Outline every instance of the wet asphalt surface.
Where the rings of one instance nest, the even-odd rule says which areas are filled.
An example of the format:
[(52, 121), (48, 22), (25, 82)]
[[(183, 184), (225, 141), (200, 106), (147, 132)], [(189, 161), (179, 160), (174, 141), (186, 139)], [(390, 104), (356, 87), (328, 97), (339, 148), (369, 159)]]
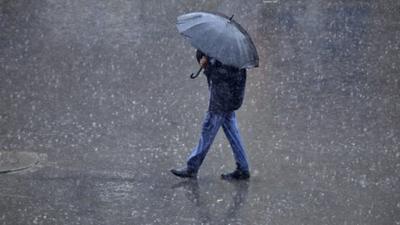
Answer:
[[(42, 1), (0, 0), (0, 152), (34, 152), (41, 161), (26, 171), (0, 174), (0, 224), (256, 224), (315, 225), (332, 224), (389, 225), (400, 224), (400, 53), (400, 2), (394, 0), (380, 1), (264, 1), (260, 0), (242, 1), (97, 1), (93, 0), (75, 1), (48, 0)], [(197, 140), (208, 101), (207, 85), (204, 76), (192, 81), (188, 75), (198, 69), (194, 56), (195, 50), (176, 32), (175, 23), (177, 15), (198, 10), (218, 11), (235, 17), (252, 36), (260, 56), (260, 67), (249, 71), (244, 105), (237, 113), (240, 127), (251, 166), (252, 178), (247, 182), (226, 182), (219, 179), (219, 175), (235, 168), (230, 146), (220, 131), (200, 171), (198, 181), (181, 180), (169, 174), (169, 169), (182, 166)]]

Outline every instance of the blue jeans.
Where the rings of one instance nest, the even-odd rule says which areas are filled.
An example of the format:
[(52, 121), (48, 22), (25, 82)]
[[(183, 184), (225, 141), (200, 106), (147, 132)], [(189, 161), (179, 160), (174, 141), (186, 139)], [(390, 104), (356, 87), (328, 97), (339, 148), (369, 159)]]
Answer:
[(203, 161), (220, 127), (222, 126), (225, 134), (232, 148), (234, 157), (237, 165), (237, 169), (244, 171), (249, 171), (249, 167), (244, 147), (238, 128), (235, 112), (221, 113), (211, 112), (207, 112), (203, 124), (200, 139), (198, 145), (193, 149), (191, 154), (187, 162), (187, 168), (193, 172), (197, 172)]

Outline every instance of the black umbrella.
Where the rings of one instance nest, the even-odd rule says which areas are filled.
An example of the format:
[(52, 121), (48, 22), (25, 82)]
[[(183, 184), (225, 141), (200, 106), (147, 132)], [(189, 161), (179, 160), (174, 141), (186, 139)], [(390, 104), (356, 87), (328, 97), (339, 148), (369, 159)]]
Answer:
[[(179, 33), (189, 40), (192, 46), (202, 51), (207, 55), (216, 59), (224, 64), (236, 67), (240, 69), (258, 67), (259, 59), (257, 51), (248, 33), (236, 22), (230, 16), (230, 18), (222, 14), (215, 14), (207, 12), (194, 12), (182, 15), (177, 18), (177, 26)], [(200, 73), (201, 68), (195, 76), (191, 75), (192, 78), (196, 77)]]

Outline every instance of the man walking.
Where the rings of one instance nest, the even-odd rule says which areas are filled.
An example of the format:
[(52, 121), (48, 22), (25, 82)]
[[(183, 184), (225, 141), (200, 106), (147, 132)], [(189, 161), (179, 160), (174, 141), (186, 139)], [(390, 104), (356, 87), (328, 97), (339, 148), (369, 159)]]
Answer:
[(246, 69), (241, 69), (223, 64), (214, 58), (209, 57), (197, 49), (196, 56), (197, 60), (203, 69), (206, 76), (210, 93), (209, 107), (203, 123), (200, 139), (198, 144), (192, 151), (187, 161), (187, 166), (182, 169), (172, 169), (171, 171), (175, 176), (186, 178), (196, 178), (199, 169), (218, 131), (221, 126), (232, 148), (237, 167), (233, 172), (221, 175), (221, 179), (232, 180), (250, 179), (249, 166), (244, 147), (239, 131), (236, 119), (235, 110), (239, 109), (242, 104), (245, 92), (246, 74)]

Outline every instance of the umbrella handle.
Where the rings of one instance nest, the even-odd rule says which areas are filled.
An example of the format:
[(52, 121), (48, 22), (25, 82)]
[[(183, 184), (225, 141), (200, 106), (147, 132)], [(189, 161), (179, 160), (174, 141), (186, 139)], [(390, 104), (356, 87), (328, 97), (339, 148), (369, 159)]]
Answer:
[(203, 68), (201, 66), (200, 68), (195, 75), (193, 72), (190, 76), (191, 79), (194, 79), (199, 76), (200, 73)]

